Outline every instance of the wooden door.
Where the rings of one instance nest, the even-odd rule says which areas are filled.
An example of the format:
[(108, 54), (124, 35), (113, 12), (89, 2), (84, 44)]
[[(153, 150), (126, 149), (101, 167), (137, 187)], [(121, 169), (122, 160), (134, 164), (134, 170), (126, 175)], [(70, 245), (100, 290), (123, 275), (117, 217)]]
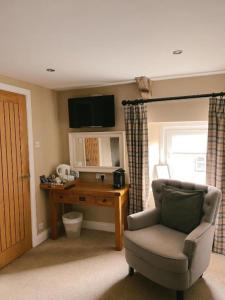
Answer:
[(31, 248), (32, 244), (31, 239), (31, 219), (29, 191), (29, 174), (28, 143), (26, 113), (26, 102), (24, 96), (14, 93), (0, 91), (0, 268), (4, 266)]
[(85, 150), (86, 162), (86, 166), (99, 166), (99, 143), (98, 138), (85, 138)]

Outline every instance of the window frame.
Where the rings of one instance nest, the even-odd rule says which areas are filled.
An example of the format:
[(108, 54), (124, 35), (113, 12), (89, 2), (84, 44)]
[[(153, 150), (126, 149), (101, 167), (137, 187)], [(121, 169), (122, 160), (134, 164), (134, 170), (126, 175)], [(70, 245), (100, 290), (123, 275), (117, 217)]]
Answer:
[(159, 152), (160, 150), (159, 157), (159, 164), (165, 164), (169, 165), (168, 160), (168, 155), (171, 144), (172, 136), (176, 133), (188, 134), (193, 133), (197, 133), (195, 134), (206, 132), (207, 134), (208, 128), (208, 123), (207, 121), (203, 121), (199, 122), (194, 121), (192, 122), (183, 122), (175, 123), (169, 122), (171, 123), (166, 123), (161, 127), (160, 134), (160, 139)]

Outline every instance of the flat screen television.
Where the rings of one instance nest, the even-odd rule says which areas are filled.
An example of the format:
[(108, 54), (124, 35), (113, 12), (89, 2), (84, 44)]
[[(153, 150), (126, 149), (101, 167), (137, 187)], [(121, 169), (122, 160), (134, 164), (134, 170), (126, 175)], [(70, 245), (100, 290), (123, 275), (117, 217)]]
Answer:
[(114, 99), (114, 95), (105, 95), (103, 96), (97, 96), (78, 98), (74, 98), (68, 99), (69, 123), (69, 128), (92, 127), (115, 127), (115, 116)]

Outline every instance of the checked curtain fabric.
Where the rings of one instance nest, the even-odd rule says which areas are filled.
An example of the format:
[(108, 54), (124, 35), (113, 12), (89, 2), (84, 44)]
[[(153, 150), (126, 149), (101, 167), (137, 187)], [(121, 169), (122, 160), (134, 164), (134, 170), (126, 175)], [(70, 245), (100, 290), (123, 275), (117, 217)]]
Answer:
[(207, 164), (207, 184), (218, 187), (222, 192), (222, 197), (217, 220), (214, 240), (213, 251), (225, 255), (225, 99), (219, 98), (211, 98), (209, 104), (208, 134)]
[(126, 105), (124, 108), (125, 124), (127, 147), (128, 152), (129, 174), (130, 178), (129, 201), (129, 214), (135, 213), (143, 210), (148, 207), (149, 189), (149, 178), (148, 155), (148, 133), (147, 114), (147, 110), (146, 105), (142, 104), (138, 105)]

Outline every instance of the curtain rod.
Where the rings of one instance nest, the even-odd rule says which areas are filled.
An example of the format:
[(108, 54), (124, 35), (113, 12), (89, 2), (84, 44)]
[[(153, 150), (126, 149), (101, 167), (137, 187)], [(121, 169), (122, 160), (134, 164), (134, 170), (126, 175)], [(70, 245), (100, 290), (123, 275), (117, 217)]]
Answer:
[(167, 97), (158, 98), (144, 99), (128, 100), (124, 100), (122, 101), (122, 105), (130, 105), (130, 104), (134, 105), (148, 103), (164, 101), (178, 100), (191, 99), (202, 98), (217, 97), (221, 97), (225, 96), (225, 92), (221, 92), (219, 93), (202, 94), (194, 95), (179, 96)]

